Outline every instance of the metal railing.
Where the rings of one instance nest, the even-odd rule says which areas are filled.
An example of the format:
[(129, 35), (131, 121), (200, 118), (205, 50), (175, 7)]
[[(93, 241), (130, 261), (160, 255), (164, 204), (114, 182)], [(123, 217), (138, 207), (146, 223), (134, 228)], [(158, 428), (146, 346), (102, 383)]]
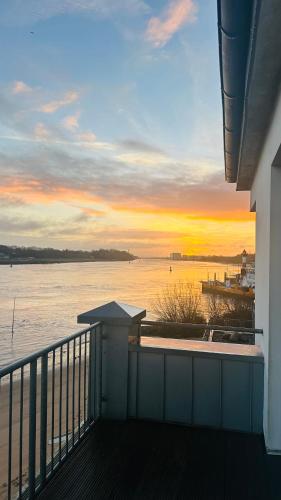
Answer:
[(205, 330), (213, 330), (234, 332), (252, 334), (263, 334), (263, 329), (258, 329), (239, 326), (221, 325), (215, 325), (207, 323), (198, 324), (192, 323), (165, 322), (161, 321), (154, 321), (142, 320), (140, 325), (152, 326), (165, 327), (163, 328), (175, 327), (184, 329)]
[[(241, 334), (247, 337), (242, 341), (251, 344), (256, 344), (256, 334), (263, 334), (263, 330), (241, 326), (234, 326), (230, 324), (224, 325), (216, 325), (208, 323), (197, 324), (193, 323), (185, 323), (142, 320), (140, 329), (139, 336), (150, 336), (167, 337), (167, 333), (173, 337), (172, 332), (176, 333), (176, 338), (185, 338), (186, 340), (191, 339), (210, 341), (216, 341), (220, 342), (223, 341), (222, 334), (225, 339), (225, 334), (234, 334), (239, 337), (232, 341), (239, 343), (240, 336)], [(214, 340), (214, 335), (216, 336)]]
[(96, 323), (80, 331), (0, 370), (0, 497), (9, 499), (14, 498), (33, 498), (86, 433), (101, 413), (102, 330), (102, 323)]

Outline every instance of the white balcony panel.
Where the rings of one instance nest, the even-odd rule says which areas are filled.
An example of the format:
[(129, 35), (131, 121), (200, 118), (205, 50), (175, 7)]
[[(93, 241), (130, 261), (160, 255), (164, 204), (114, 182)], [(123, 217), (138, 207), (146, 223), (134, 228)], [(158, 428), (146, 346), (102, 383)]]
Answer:
[(165, 339), (161, 347), (161, 339), (152, 340), (150, 344), (147, 338), (144, 345), (129, 345), (129, 359), (128, 416), (133, 418), (148, 419), (164, 422), (171, 422), (258, 433), (262, 433), (263, 383), (263, 358), (259, 348), (255, 346), (231, 345), (214, 344), (203, 342), (190, 342), (190, 350), (188, 341), (181, 342), (180, 349), (173, 340)]
[(193, 371), (193, 405), (194, 409), (193, 424), (216, 427), (220, 427), (221, 402), (220, 387), (220, 360), (207, 358), (193, 357), (193, 362), (194, 366)]
[(182, 357), (173, 355), (169, 355), (165, 357), (165, 419), (168, 421), (172, 421), (186, 423), (192, 423), (192, 358)]

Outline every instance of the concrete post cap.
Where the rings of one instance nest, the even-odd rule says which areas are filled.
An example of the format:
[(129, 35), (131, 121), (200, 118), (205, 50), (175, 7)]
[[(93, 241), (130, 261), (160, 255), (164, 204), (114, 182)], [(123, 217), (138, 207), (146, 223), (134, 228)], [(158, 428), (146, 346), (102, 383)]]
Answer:
[(130, 305), (114, 301), (108, 303), (96, 308), (86, 312), (82, 313), (77, 316), (77, 322), (85, 324), (92, 324), (98, 321), (102, 321), (106, 323), (122, 324), (122, 325), (126, 324), (130, 325), (138, 322), (146, 316), (146, 310)]

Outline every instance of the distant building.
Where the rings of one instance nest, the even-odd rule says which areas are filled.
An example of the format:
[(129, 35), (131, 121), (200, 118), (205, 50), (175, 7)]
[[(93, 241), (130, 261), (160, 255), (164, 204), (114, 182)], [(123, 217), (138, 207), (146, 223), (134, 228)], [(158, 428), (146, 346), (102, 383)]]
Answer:
[(170, 256), (170, 260), (181, 260), (182, 258), (182, 257), (181, 253), (171, 253)]

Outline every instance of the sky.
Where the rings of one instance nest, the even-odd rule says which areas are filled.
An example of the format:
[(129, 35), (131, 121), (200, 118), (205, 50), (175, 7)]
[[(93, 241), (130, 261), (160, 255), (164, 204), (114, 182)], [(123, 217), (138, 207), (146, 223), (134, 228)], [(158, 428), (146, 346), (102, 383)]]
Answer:
[(164, 256), (176, 250), (185, 254), (238, 254), (245, 248), (252, 252), (254, 248), (254, 214), (249, 213), (249, 193), (236, 193), (235, 186), (224, 181), (222, 122), (218, 54), (216, 0), (2, 0), (0, 9), (1, 77), (0, 82), (0, 242), (4, 244), (79, 249), (115, 248), (129, 250), (139, 256)]

